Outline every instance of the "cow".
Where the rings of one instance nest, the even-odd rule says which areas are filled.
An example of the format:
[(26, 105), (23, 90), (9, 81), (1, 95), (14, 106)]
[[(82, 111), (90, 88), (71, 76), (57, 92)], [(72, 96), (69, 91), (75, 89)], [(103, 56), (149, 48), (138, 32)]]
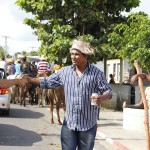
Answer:
[[(19, 87), (19, 102), (21, 107), (23, 103), (24, 108), (26, 105), (26, 98), (28, 94), (29, 94), (29, 100), (32, 106), (33, 103), (32, 102), (31, 97), (29, 93), (29, 92), (32, 85), (32, 84), (29, 83), (23, 86), (24, 87)], [(23, 76), (30, 76), (28, 74), (24, 74), (22, 75), (18, 75), (17, 78), (23, 78)]]
[[(32, 83), (28, 83), (22, 87), (19, 87), (19, 96), (20, 106), (22, 106), (22, 103), (25, 108), (26, 104), (26, 97), (28, 96), (29, 97), (29, 101), (32, 106), (34, 102), (34, 99), (35, 91), (33, 87), (35, 85), (30, 84)], [(22, 75), (18, 75), (17, 78), (26, 78), (24, 77), (29, 76), (29, 74), (24, 74)]]
[(56, 107), (57, 119), (59, 125), (62, 125), (62, 123), (60, 119), (59, 110), (62, 103), (62, 105), (65, 113), (66, 110), (65, 101), (64, 89), (63, 86), (60, 86), (54, 89), (48, 89), (47, 93), (47, 97), (50, 101), (50, 120), (51, 124), (54, 124), (53, 113), (54, 106), (54, 102), (56, 103)]
[(19, 102), (19, 95), (20, 97), (19, 92), (19, 86), (17, 85), (15, 85), (10, 88), (11, 92), (11, 103), (17, 104), (15, 103)]
[[(40, 108), (41, 104), (43, 108), (46, 104), (46, 98), (48, 89), (44, 89), (39, 87), (38, 85), (36, 88), (36, 94), (38, 98), (38, 105)], [(38, 73), (36, 77), (38, 78), (41, 77), (47, 77), (50, 75), (46, 72), (42, 72), (44, 73)]]
[[(19, 100), (19, 86), (17, 85), (12, 85), (14, 86), (10, 87), (11, 95), (11, 102), (10, 100), (11, 104), (13, 102), (15, 105)], [(17, 75), (11, 75), (7, 76), (7, 79), (13, 79), (17, 78)]]
[[(39, 99), (38, 103), (39, 107), (41, 103), (43, 107), (44, 105), (45, 107), (45, 101), (47, 98), (50, 108), (50, 120), (51, 124), (54, 124), (53, 114), (54, 104), (56, 104), (56, 109), (58, 124), (61, 125), (62, 123), (60, 119), (59, 110), (62, 103), (64, 111), (65, 113), (65, 101), (64, 90), (63, 86), (59, 86), (61, 87), (58, 87), (54, 89), (43, 89), (39, 87), (37, 87), (38, 99)], [(36, 76), (39, 77), (47, 77), (51, 75), (51, 72), (43, 72), (45, 73), (40, 73)]]
[[(50, 104), (50, 120), (51, 124), (54, 124), (53, 114), (54, 104), (56, 104), (56, 108), (57, 116), (58, 124), (61, 125), (62, 125), (62, 123), (60, 119), (59, 110), (62, 103), (64, 111), (65, 113), (66, 108), (65, 103), (65, 99), (64, 90), (63, 86), (58, 87), (54, 89), (43, 89), (38, 86), (36, 89), (36, 92), (38, 96), (38, 106), (43, 105), (41, 106), (45, 106), (45, 101), (47, 98)], [(49, 73), (47, 72), (43, 73), (36, 74), (38, 75), (36, 76), (37, 78), (40, 77), (48, 77), (50, 75), (50, 71)]]
[(20, 99), (20, 105), (21, 107), (23, 103), (24, 108), (26, 105), (26, 100), (25, 99), (27, 96), (29, 88), (31, 85), (27, 84), (23, 87), (19, 87)]

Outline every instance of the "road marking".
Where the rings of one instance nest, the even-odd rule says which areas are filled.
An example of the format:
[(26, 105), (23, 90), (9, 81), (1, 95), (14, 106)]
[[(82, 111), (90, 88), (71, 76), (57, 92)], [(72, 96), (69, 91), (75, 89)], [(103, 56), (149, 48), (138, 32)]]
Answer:
[(113, 144), (113, 140), (112, 139), (108, 137), (104, 134), (102, 132), (98, 131), (97, 134), (101, 137), (107, 141), (111, 144)]

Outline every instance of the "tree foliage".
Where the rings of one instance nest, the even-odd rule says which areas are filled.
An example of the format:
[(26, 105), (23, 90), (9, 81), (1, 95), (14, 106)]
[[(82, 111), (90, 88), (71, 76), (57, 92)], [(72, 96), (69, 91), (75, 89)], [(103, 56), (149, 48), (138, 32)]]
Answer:
[(133, 65), (134, 60), (138, 60), (139, 63), (142, 69), (143, 69), (146, 71), (150, 72), (150, 20), (147, 15), (141, 12), (139, 13), (131, 14), (128, 18), (127, 22), (119, 24), (115, 27), (114, 32), (112, 32), (109, 36), (109, 43), (111, 44), (111, 48), (116, 54), (118, 56), (125, 59), (128, 59), (131, 65)]
[(5, 56), (5, 51), (1, 45), (0, 47), (0, 58), (6, 57)]
[(39, 52), (37, 51), (32, 50), (31, 53), (30, 51), (28, 55), (33, 56), (38, 56), (39, 54)]
[(70, 61), (69, 48), (73, 39), (76, 38), (80, 38), (88, 40), (92, 45), (97, 48), (98, 52), (95, 56), (90, 59), (93, 63), (97, 61), (112, 54), (107, 44), (107, 40), (106, 36), (112, 29), (111, 24), (116, 24), (125, 20), (125, 18), (121, 14), (122, 11), (130, 11), (134, 7), (138, 7), (140, 0), (107, 0), (16, 0), (16, 4), (20, 7), (27, 12), (31, 12), (34, 16), (34, 18), (27, 18), (23, 21), (30, 26), (35, 30), (35, 33), (38, 37), (42, 44), (40, 49), (51, 61), (56, 62), (60, 64), (63, 63), (68, 64)]

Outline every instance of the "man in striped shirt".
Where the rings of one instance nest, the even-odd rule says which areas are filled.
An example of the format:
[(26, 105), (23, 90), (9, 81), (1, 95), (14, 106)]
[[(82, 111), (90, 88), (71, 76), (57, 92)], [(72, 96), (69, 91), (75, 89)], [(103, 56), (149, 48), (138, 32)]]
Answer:
[(49, 64), (46, 60), (46, 58), (42, 55), (39, 62), (38, 61), (37, 67), (38, 73), (42, 73), (47, 71), (49, 68)]
[[(71, 56), (72, 64), (71, 66), (64, 67), (54, 74), (47, 78), (41, 77), (43, 78), (35, 79), (27, 77), (28, 82), (30, 82), (39, 85), (43, 88), (54, 88), (62, 85), (64, 86), (66, 105), (66, 111), (61, 131), (61, 138), (62, 150), (76, 150), (77, 147), (80, 150), (93, 150), (94, 144), (97, 128), (97, 114), (99, 107), (96, 106), (112, 97), (112, 90), (109, 85), (103, 73), (96, 67), (88, 62), (88, 56), (94, 54), (94, 49), (91, 48), (89, 44), (84, 42), (75, 40), (72, 45), (70, 52)], [(99, 95), (95, 97), (91, 97), (93, 93), (98, 93)], [(95, 103), (97, 105), (91, 105), (91, 98)]]

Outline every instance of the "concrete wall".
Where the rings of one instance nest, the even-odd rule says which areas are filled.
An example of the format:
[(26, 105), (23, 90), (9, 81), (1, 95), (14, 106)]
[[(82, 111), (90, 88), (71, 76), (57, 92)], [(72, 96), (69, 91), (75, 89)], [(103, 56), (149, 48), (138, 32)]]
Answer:
[(122, 110), (122, 105), (124, 101), (127, 101), (130, 105), (131, 101), (131, 85), (121, 84), (110, 84), (110, 87), (111, 85), (113, 92), (112, 90), (113, 94), (112, 99), (108, 101), (103, 103), (102, 105), (101, 103), (101, 107), (109, 109), (120, 110)]
[[(122, 105), (125, 100), (128, 104), (137, 104), (141, 99), (141, 95), (140, 90), (138, 84), (137, 84), (134, 86), (135, 90), (135, 100), (133, 97), (134, 94), (132, 93), (131, 92), (131, 85), (129, 84), (110, 84), (110, 85), (112, 88), (113, 95), (112, 99), (102, 104), (101, 107), (108, 108), (106, 109), (122, 110)], [(150, 83), (146, 81), (143, 82), (144, 88), (145, 88), (149, 86), (150, 86)]]
[[(143, 131), (145, 130), (145, 126), (144, 122), (145, 116), (145, 110), (143, 109), (138, 109), (128, 108), (124, 108), (123, 111), (123, 128), (128, 130)], [(137, 104), (141, 99), (141, 93), (138, 85), (136, 85), (135, 88), (135, 103)], [(144, 82), (144, 88), (148, 87), (149, 83)], [(149, 121), (150, 119), (150, 115), (148, 115), (149, 117)]]
[[(129, 130), (140, 131), (145, 131), (145, 123), (144, 125), (145, 114), (144, 109), (136, 109), (128, 108), (124, 108), (123, 111), (123, 129)], [(150, 117), (149, 115), (149, 119), (150, 121)]]
[[(141, 94), (139, 86), (136, 84), (135, 87), (135, 103), (138, 103), (141, 99)], [(146, 81), (143, 82), (144, 88), (145, 88), (149, 86), (150, 86), (150, 83)]]

